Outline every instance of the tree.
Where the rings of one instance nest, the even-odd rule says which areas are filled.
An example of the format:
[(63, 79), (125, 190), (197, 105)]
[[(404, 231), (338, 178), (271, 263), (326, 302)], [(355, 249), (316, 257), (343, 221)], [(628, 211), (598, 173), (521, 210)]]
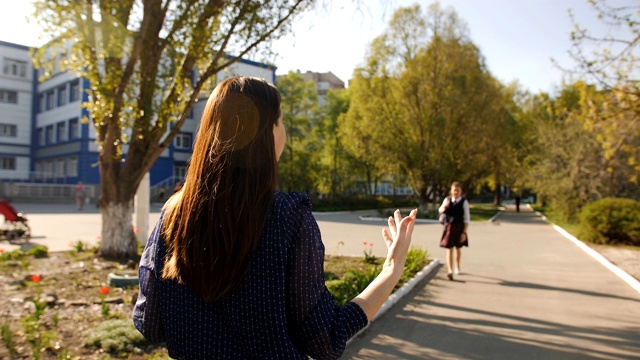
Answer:
[(338, 134), (340, 119), (344, 117), (348, 110), (350, 105), (350, 93), (349, 89), (331, 89), (327, 92), (326, 99), (326, 103), (320, 110), (320, 115), (313, 129), (314, 134), (314, 138), (321, 146), (318, 153), (319, 155), (320, 173), (317, 180), (318, 188), (319, 192), (331, 196), (345, 196), (348, 189), (352, 187), (356, 181), (355, 175), (357, 172), (354, 159), (347, 153), (341, 140)]
[(442, 10), (435, 2), (424, 17), (418, 5), (398, 9), (391, 20), (387, 31), (372, 43), (365, 66), (357, 70), (351, 83), (352, 103), (340, 131), (349, 133), (352, 139), (360, 139), (359, 144), (346, 147), (354, 156), (364, 158), (388, 174), (398, 173), (405, 174), (418, 197), (422, 211), (426, 210), (429, 199), (438, 200), (435, 195), (446, 191), (453, 180), (463, 181), (467, 190), (478, 179), (485, 176), (486, 169), (482, 151), (477, 148), (481, 138), (490, 137), (488, 124), (495, 120), (491, 105), (500, 98), (495, 82), (488, 72), (477, 47), (468, 39), (466, 27), (453, 10)]
[(65, 71), (74, 72), (90, 81), (89, 102), (82, 105), (88, 110), (97, 133), (101, 187), (102, 238), (100, 252), (103, 256), (128, 257), (137, 255), (137, 242), (131, 225), (132, 201), (141, 180), (159, 156), (169, 145), (188, 116), (201, 91), (212, 87), (215, 74), (248, 54), (256, 52), (286, 31), (293, 16), (312, 4), (311, 0), (276, 0), (272, 1), (244, 0), (229, 1), (211, 0), (91, 0), (85, 1), (63, 0), (39, 0), (35, 2), (36, 17), (53, 40), (36, 52), (37, 64), (45, 70), (45, 76), (50, 75), (56, 63)]
[[(640, 66), (640, 22), (638, 18), (640, 11), (640, 4), (636, 1), (607, 2), (603, 0), (589, 0), (598, 18), (608, 29), (607, 34), (596, 34), (592, 29), (582, 28), (570, 12), (570, 16), (575, 28), (571, 34), (572, 46), (568, 53), (575, 60), (576, 66), (571, 72), (585, 77), (587, 81), (594, 80), (604, 93), (590, 93), (600, 99), (592, 99), (585, 102), (591, 109), (590, 116), (586, 117), (585, 126), (587, 130), (597, 133), (597, 139), (605, 151), (606, 159), (623, 158), (634, 168), (625, 175), (636, 187), (640, 179), (640, 154), (637, 150), (640, 136), (640, 81), (637, 70)], [(603, 102), (603, 96), (609, 98)]]
[(278, 164), (280, 187), (288, 191), (296, 190), (309, 192), (315, 189), (314, 174), (317, 168), (312, 146), (313, 142), (309, 135), (312, 131), (312, 121), (317, 111), (317, 98), (315, 84), (311, 81), (305, 82), (301, 74), (293, 72), (278, 78), (278, 87), (282, 97), (281, 107), (283, 114), (283, 120), (287, 133), (287, 139), (284, 152)]

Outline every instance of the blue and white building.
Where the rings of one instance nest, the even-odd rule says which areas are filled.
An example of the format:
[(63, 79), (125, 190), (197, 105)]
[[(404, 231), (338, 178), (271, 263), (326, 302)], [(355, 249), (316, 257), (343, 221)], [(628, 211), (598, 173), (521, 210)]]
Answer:
[[(37, 70), (33, 68), (29, 47), (0, 41), (0, 55), (2, 70), (0, 77), (0, 178), (1, 182), (20, 181), (65, 184), (74, 184), (80, 181), (88, 185), (97, 185), (100, 181), (98, 163), (97, 134), (88, 112), (80, 105), (88, 100), (89, 82), (73, 73), (58, 71), (54, 65), (53, 74), (46, 80), (39, 83)], [(191, 148), (208, 95), (203, 93), (172, 144), (157, 160), (150, 172), (151, 185), (160, 184), (170, 179), (183, 178), (191, 155)], [(243, 59), (215, 75), (217, 82), (234, 75), (257, 76), (275, 84), (275, 66)]]

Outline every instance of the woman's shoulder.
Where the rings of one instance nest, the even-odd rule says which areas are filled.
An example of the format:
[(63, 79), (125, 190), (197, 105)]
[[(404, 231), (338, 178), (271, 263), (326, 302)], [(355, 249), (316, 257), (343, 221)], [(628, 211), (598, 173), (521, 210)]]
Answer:
[(285, 192), (277, 191), (275, 198), (275, 206), (276, 210), (281, 211), (285, 211), (299, 208), (310, 211), (312, 207), (312, 203), (310, 198), (308, 195), (297, 192)]

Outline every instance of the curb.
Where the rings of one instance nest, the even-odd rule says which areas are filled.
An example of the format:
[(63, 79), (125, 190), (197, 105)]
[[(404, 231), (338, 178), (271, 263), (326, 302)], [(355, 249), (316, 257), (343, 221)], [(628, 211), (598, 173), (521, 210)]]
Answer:
[(382, 316), (401, 299), (405, 296), (422, 280), (427, 276), (433, 273), (439, 267), (440, 263), (439, 259), (435, 259), (421, 270), (410, 280), (399, 289), (390, 295), (373, 318), (369, 322), (367, 325), (347, 341), (347, 345), (354, 339), (356, 338), (369, 328), (373, 322)]
[[(534, 210), (534, 212), (554, 228), (558, 232), (600, 263), (629, 285), (635, 290), (640, 293), (640, 281), (632, 276), (628, 273), (612, 263), (602, 255), (588, 246), (559, 226), (550, 221), (548, 218), (539, 212)], [(529, 207), (533, 209), (529, 204)]]

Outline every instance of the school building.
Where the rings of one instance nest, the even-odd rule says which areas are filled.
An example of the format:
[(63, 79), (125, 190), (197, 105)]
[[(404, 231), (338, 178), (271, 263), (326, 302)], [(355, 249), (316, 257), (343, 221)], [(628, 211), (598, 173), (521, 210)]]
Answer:
[[(34, 68), (30, 53), (30, 48), (22, 45), (0, 41), (0, 62), (2, 70), (0, 74), (0, 180), (3, 186), (0, 190), (0, 196), (12, 192), (5, 187), (17, 183), (29, 183), (71, 185), (81, 181), (89, 186), (99, 184), (97, 133), (88, 113), (80, 104), (88, 100), (89, 82), (73, 73), (58, 71), (46, 80), (39, 83), (38, 70)], [(192, 143), (205, 105), (208, 94), (201, 94), (202, 101), (198, 101), (190, 115), (171, 145), (155, 163), (150, 172), (150, 182), (152, 186), (169, 185), (184, 177), (191, 152)], [(233, 75), (243, 75), (260, 77), (275, 84), (275, 66), (243, 59), (215, 75), (217, 83)]]

